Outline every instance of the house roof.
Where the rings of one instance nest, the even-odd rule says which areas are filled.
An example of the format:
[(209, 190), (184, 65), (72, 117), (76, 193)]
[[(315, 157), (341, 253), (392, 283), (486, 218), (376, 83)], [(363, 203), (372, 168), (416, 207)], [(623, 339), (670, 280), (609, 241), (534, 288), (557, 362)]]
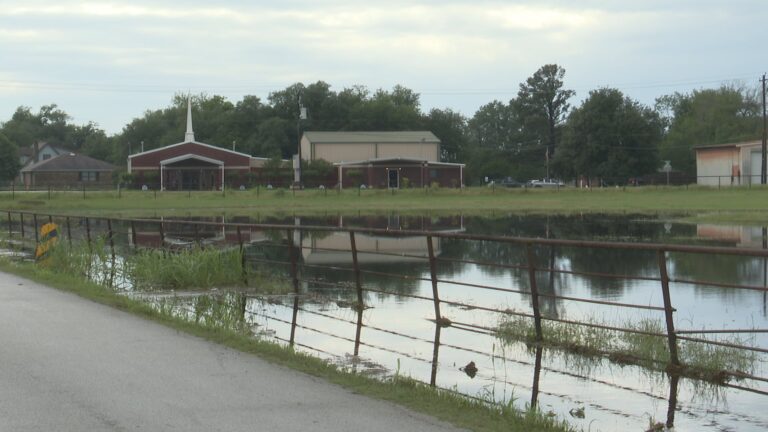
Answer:
[(387, 131), (365, 132), (361, 131), (353, 132), (346, 132), (344, 131), (334, 132), (308, 131), (303, 134), (310, 142), (317, 143), (412, 143), (416, 142), (435, 143), (440, 143), (440, 139), (435, 136), (431, 131)]
[(432, 166), (455, 166), (462, 167), (466, 164), (430, 161), (424, 159), (412, 158), (375, 158), (373, 159), (344, 162), (339, 162), (332, 164), (335, 166), (349, 167), (350, 166), (367, 166), (368, 164), (391, 163), (403, 162), (406, 163), (425, 163)]
[(73, 153), (65, 153), (30, 165), (20, 171), (25, 172), (40, 172), (47, 171), (52, 172), (75, 171), (112, 171), (116, 168), (109, 163), (92, 158), (84, 155)]
[(60, 154), (67, 153), (68, 151), (60, 147), (54, 146), (46, 142), (38, 142), (29, 146), (19, 148), (19, 156), (25, 156), (30, 157), (34, 156), (34, 146), (37, 146), (39, 152), (41, 152), (45, 147), (49, 147), (54, 150), (55, 153)]
[(707, 145), (694, 146), (693, 148), (694, 150), (705, 149), (726, 148), (733, 147), (737, 147), (737, 148), (753, 146), (760, 145), (762, 144), (760, 140), (752, 140), (754, 141), (749, 141), (728, 143)]

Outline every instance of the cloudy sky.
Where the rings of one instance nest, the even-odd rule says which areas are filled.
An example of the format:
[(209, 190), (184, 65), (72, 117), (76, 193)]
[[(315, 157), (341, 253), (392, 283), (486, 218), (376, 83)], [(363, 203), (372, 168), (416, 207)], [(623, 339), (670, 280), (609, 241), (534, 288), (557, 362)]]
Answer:
[(566, 86), (577, 91), (577, 103), (593, 88), (613, 86), (648, 105), (659, 95), (735, 81), (753, 85), (768, 68), (768, 24), (768, 0), (641, 0), (502, 1), (468, 0), (404, 1), (283, 0), (279, 1), (72, 1), (0, 0), (0, 121), (8, 120), (17, 107), (24, 104), (36, 111), (43, 104), (57, 103), (78, 124), (95, 121), (111, 135), (148, 109), (165, 108), (176, 92), (220, 94), (235, 102), (248, 93), (263, 97), (296, 82), (327, 81), (336, 91), (359, 83), (375, 90), (401, 84), (421, 94), (422, 108), (451, 108), (470, 116), (482, 105), (496, 99), (507, 101), (517, 93), (518, 84), (544, 64), (557, 63), (566, 69)]

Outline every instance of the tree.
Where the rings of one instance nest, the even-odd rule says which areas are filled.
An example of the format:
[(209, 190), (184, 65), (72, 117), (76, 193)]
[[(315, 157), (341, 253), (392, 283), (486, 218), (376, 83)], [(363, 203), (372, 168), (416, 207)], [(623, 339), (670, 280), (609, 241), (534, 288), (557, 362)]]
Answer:
[(516, 102), (519, 112), (523, 120), (524, 127), (544, 145), (549, 156), (555, 156), (558, 139), (558, 129), (570, 108), (568, 100), (576, 93), (572, 90), (563, 89), (563, 80), (565, 69), (555, 64), (548, 64), (543, 66), (527, 79), (525, 83), (521, 83)]
[(461, 114), (449, 109), (441, 110), (436, 108), (431, 110), (426, 119), (427, 129), (434, 133), (441, 141), (440, 148), (441, 153), (440, 157), (443, 162), (457, 162), (461, 160), (461, 156), (469, 151), (468, 144), (467, 119)]
[(675, 93), (661, 97), (656, 100), (656, 109), (664, 115), (665, 124), (668, 128), (666, 136), (661, 146), (662, 159), (670, 160), (673, 168), (695, 176), (696, 167), (693, 147), (698, 145), (717, 144), (757, 139), (761, 132), (761, 109), (754, 91), (737, 86), (722, 86), (717, 89), (709, 89), (695, 90), (688, 94)]
[(589, 178), (600, 177), (611, 183), (623, 183), (630, 177), (643, 175), (654, 171), (659, 167), (658, 146), (662, 137), (662, 122), (656, 112), (623, 95), (619, 90), (607, 88), (593, 91), (580, 107), (572, 112), (565, 127), (561, 149), (558, 153), (554, 162), (561, 172), (567, 175), (580, 175)]
[(17, 146), (2, 134), (0, 134), (0, 181), (5, 182), (11, 181), (16, 178), (19, 172), (20, 166), (18, 151)]

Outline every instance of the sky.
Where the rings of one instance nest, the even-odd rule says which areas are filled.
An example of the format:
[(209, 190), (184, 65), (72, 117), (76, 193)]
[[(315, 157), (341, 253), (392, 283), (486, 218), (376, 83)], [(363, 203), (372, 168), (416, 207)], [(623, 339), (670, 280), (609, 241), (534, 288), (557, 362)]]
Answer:
[(0, 0), (0, 122), (7, 121), (19, 106), (28, 106), (36, 113), (40, 106), (54, 103), (71, 115), (73, 124), (96, 123), (109, 134), (119, 133), (124, 126), (147, 111), (169, 106), (175, 93), (186, 92), (223, 95), (235, 104), (245, 95), (257, 95), (265, 101), (269, 93), (299, 82), (326, 81), (335, 92), (359, 84), (373, 90), (401, 85), (420, 93), (422, 110), (450, 108), (471, 117), (479, 107), (494, 100), (507, 101), (515, 96), (521, 83), (544, 64), (555, 63), (565, 68), (565, 87), (576, 91), (575, 106), (597, 87), (612, 87), (649, 106), (658, 96), (735, 82), (755, 87), (768, 66), (765, 46), (768, 41), (768, 0), (651, 0), (489, 1), (483, 0), (389, 1), (293, 0), (271, 1), (72, 1)]

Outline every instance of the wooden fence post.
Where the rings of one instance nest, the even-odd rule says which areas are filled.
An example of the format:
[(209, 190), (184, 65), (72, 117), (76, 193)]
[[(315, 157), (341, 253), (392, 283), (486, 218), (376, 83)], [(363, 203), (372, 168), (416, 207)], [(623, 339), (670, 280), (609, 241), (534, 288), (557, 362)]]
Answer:
[(434, 305), (435, 313), (435, 319), (439, 326), (441, 325), (443, 320), (441, 313), (436, 268), (436, 260), (432, 240), (432, 236), (426, 236), (427, 242), (429, 258), (430, 272)]
[(24, 221), (24, 213), (19, 213), (20, 215), (20, 227), (21, 237), (23, 240), (25, 236)]
[(532, 301), (532, 305), (534, 314), (534, 318), (536, 335), (536, 341), (539, 342), (543, 341), (543, 336), (539, 303), (538, 286), (537, 288), (536, 276), (535, 257), (533, 252), (532, 243), (526, 243), (527, 263)]
[(12, 220), (11, 213), (9, 210), (7, 214), (8, 218), (8, 228), (9, 238), (11, 238), (13, 234), (12, 233)]
[(674, 325), (673, 315), (674, 309), (672, 306), (669, 288), (669, 278), (667, 270), (666, 252), (662, 249), (657, 250), (661, 284), (662, 289), (666, 321), (668, 342), (670, 355), (670, 360), (673, 366), (680, 366), (678, 354), (677, 340)]

